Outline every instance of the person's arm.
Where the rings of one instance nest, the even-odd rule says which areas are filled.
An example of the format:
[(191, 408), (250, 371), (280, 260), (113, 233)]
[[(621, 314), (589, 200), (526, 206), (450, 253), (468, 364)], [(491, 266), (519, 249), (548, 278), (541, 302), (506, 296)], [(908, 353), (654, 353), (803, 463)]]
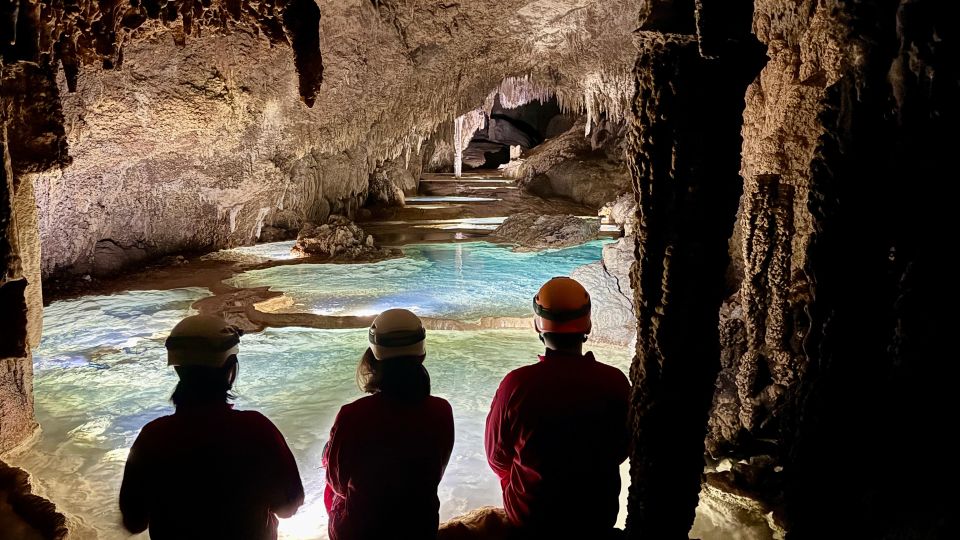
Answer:
[(444, 411), (444, 422), (442, 434), (443, 448), (441, 477), (447, 466), (451, 457), (455, 439), (455, 430), (452, 409), (448, 401), (443, 401)]
[(296, 462), (283, 436), (273, 423), (262, 415), (265, 429), (272, 440), (272, 455), (269, 459), (273, 465), (274, 474), (272, 479), (274, 483), (269, 503), (272, 512), (281, 518), (289, 518), (295, 514), (304, 501), (304, 491)]
[(149, 523), (148, 492), (149, 488), (147, 484), (148, 472), (143, 441), (145, 435), (141, 433), (135, 441), (129, 452), (125, 467), (119, 497), (119, 505), (122, 516), (123, 526), (131, 533), (136, 534), (148, 529)]
[(495, 395), (486, 421), (485, 438), (485, 448), (489, 465), (502, 481), (510, 475), (510, 469), (514, 459), (514, 438), (508, 417), (508, 405), (512, 393), (506, 377), (502, 382)]
[(348, 456), (345, 452), (344, 446), (346, 435), (343, 427), (346, 421), (346, 414), (344, 408), (341, 408), (332, 426), (329, 439), (326, 444), (323, 459), (323, 464), (326, 469), (326, 484), (324, 500), (329, 513), (335, 495), (345, 499), (347, 486), (349, 481), (349, 469)]

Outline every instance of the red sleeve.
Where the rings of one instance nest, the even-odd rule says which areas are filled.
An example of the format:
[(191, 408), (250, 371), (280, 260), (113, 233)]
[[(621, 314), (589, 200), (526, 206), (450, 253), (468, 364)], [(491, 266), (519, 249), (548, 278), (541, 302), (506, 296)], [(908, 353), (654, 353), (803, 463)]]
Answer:
[(147, 436), (149, 425), (141, 431), (130, 450), (125, 466), (119, 497), (119, 504), (124, 527), (133, 534), (139, 533), (147, 529), (149, 522), (148, 494), (149, 490), (148, 481), (149, 461), (145, 448), (149, 448), (149, 444), (142, 442), (149, 437)]
[(347, 435), (341, 427), (347, 425), (345, 408), (341, 408), (331, 429), (330, 437), (325, 447), (322, 463), (326, 469), (326, 484), (324, 500), (328, 511), (335, 495), (345, 499), (346, 490), (349, 480), (349, 457), (343, 451), (346, 435)]
[(282, 434), (271, 421), (259, 413), (255, 413), (260, 420), (262, 429), (265, 433), (265, 438), (270, 441), (269, 450), (271, 454), (267, 462), (273, 464), (272, 486), (270, 492), (270, 508), (278, 517), (285, 518), (293, 516), (304, 501), (304, 491), (296, 462)]
[(485, 448), (489, 465), (502, 481), (509, 476), (511, 466), (515, 457), (514, 438), (508, 416), (509, 402), (512, 396), (512, 385), (509, 374), (501, 383), (495, 395), (486, 421), (485, 440)]
[(455, 432), (453, 415), (451, 406), (446, 400), (442, 400), (442, 404), (444, 408), (443, 414), (444, 420), (444, 424), (442, 433), (443, 449), (444, 449), (441, 473), (441, 477), (447, 466), (453, 449), (455, 438)]

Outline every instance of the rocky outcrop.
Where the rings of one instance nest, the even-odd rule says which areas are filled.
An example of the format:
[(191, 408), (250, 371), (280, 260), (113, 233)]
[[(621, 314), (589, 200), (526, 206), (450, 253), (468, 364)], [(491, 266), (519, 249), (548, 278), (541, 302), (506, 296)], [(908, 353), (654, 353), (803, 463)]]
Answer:
[[(723, 275), (729, 261), (727, 251), (741, 188), (739, 152), (744, 90), (762, 67), (763, 57), (749, 33), (749, 12), (734, 10), (695, 13), (691, 8), (684, 16), (689, 23), (695, 22), (698, 34), (662, 36), (644, 33), (635, 69), (636, 91), (628, 143), (629, 165), (638, 202), (637, 261), (631, 272), (637, 318), (637, 355), (630, 373), (633, 386), (631, 420), (634, 444), (631, 449), (627, 531), (631, 538), (687, 538), (694, 519), (704, 466), (704, 438), (714, 383), (719, 371), (719, 340), (716, 314), (725, 295)], [(713, 6), (707, 3), (696, 2), (697, 10)]]
[(29, 10), (25, 5), (19, 9), (5, 10), (0, 15), (0, 27), (10, 39), (5, 39), (0, 49), (3, 61), (8, 64), (23, 60), (62, 67), (69, 89), (76, 90), (79, 69), (85, 65), (96, 65), (105, 69), (118, 69), (123, 65), (126, 42), (145, 28), (155, 27), (153, 20), (171, 26), (174, 41), (182, 42), (189, 36), (199, 36), (204, 29), (227, 30), (233, 25), (237, 25), (277, 43), (289, 44), (293, 48), (301, 98), (311, 106), (323, 78), (323, 65), (320, 50), (319, 26), (320, 10), (312, 0), (268, 0), (264, 2), (239, 1), (230, 3), (213, 3), (200, 0), (146, 1), (125, 7), (120, 2), (105, 3), (83, 0), (69, 5), (55, 3), (33, 4)]
[(585, 136), (586, 120), (582, 118), (566, 132), (533, 149), (521, 159), (510, 163), (504, 169), (505, 176), (517, 179), (519, 185), (531, 193), (544, 197), (564, 197), (598, 209), (629, 190), (630, 178), (623, 160), (623, 126), (615, 122), (604, 122), (592, 129), (590, 136)]
[(622, 195), (615, 200), (604, 205), (598, 213), (603, 218), (622, 227), (625, 236), (632, 236), (636, 233), (638, 222), (636, 211), (637, 206), (635, 194), (631, 191)]
[(497, 507), (481, 507), (461, 516), (458, 516), (443, 523), (439, 526), (438, 540), (508, 540), (512, 538), (514, 529), (511, 525), (504, 509)]
[(587, 290), (595, 307), (592, 314), (592, 329), (589, 337), (591, 341), (635, 347), (637, 322), (633, 304), (633, 292), (630, 282), (630, 273), (633, 263), (636, 259), (634, 253), (635, 237), (624, 237), (615, 242), (604, 246), (602, 260), (576, 269), (570, 276), (580, 282)]
[[(33, 417), (32, 366), (32, 349), (39, 344), (42, 327), (42, 292), (40, 280), (41, 254), (33, 189), (33, 180), (38, 170), (62, 164), (63, 133), (51, 119), (59, 114), (59, 107), (47, 108), (44, 103), (31, 102), (28, 97), (33, 93), (56, 95), (56, 87), (46, 83), (42, 71), (36, 65), (21, 65), (14, 68), (0, 67), (0, 189), (0, 312), (3, 322), (0, 326), (0, 454), (28, 440), (38, 427)], [(15, 117), (27, 122), (22, 128), (10, 126)]]
[(66, 538), (68, 533), (65, 516), (57, 512), (55, 506), (50, 502), (32, 493), (28, 474), (21, 469), (8, 466), (0, 460), (0, 529), (3, 533), (3, 538), (23, 540), (60, 540)]
[(420, 155), (414, 155), (412, 160), (408, 154), (404, 160), (398, 159), (386, 162), (377, 167), (371, 175), (368, 190), (368, 197), (366, 204), (393, 206), (402, 206), (405, 201), (405, 195), (411, 195), (416, 193), (423, 167)]
[(363, 229), (344, 216), (332, 215), (325, 224), (317, 226), (309, 223), (304, 225), (298, 236), (296, 243), (292, 249), (292, 253), (301, 257), (316, 256), (340, 260), (369, 260), (393, 255), (393, 250), (378, 248), (374, 245), (374, 240), (372, 236), (366, 235)]
[(537, 250), (569, 247), (599, 238), (600, 225), (597, 219), (584, 219), (571, 215), (542, 215), (531, 213), (520, 213), (508, 217), (490, 236), (492, 240), (500, 241), (515, 244), (517, 250)]

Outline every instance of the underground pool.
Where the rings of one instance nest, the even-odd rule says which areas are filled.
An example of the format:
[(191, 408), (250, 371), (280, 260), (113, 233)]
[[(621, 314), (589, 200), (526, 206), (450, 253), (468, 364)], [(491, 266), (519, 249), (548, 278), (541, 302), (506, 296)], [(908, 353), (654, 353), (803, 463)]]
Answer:
[[(38, 491), (56, 502), (70, 516), (76, 538), (124, 538), (116, 498), (128, 449), (145, 422), (173, 411), (168, 399), (177, 378), (166, 365), (163, 341), (175, 322), (192, 312), (191, 303), (211, 293), (202, 287), (159, 291), (133, 291), (54, 302), (45, 311), (43, 340), (35, 355), (35, 401), (42, 434), (36, 444), (14, 462), (32, 473)], [(487, 243), (408, 246), (405, 258), (369, 264), (285, 266), (234, 276), (234, 286), (271, 284), (311, 310), (340, 314), (359, 314), (406, 304), (425, 314), (464, 319), (503, 314), (529, 314), (530, 297), (543, 280), (600, 259), (600, 242), (552, 252), (518, 253)], [(289, 539), (326, 539), (326, 519), (322, 501), (324, 474), (319, 457), (338, 407), (362, 395), (354, 381), (355, 366), (366, 345), (365, 330), (328, 330), (281, 328), (243, 336), (236, 407), (262, 411), (280, 427), (296, 457), (307, 494), (306, 503), (294, 518), (281, 521), (280, 536)], [(429, 331), (427, 363), (434, 393), (451, 401), (455, 413), (456, 445), (439, 491), (442, 521), (479, 506), (500, 504), (499, 484), (485, 461), (482, 437), (487, 410), (500, 379), (510, 370), (535, 360), (542, 346), (531, 330), (487, 330), (479, 331)], [(589, 347), (602, 359), (625, 370), (631, 354), (623, 348), (595, 345)], [(282, 256), (284, 246), (258, 246), (258, 253), (266, 257)]]

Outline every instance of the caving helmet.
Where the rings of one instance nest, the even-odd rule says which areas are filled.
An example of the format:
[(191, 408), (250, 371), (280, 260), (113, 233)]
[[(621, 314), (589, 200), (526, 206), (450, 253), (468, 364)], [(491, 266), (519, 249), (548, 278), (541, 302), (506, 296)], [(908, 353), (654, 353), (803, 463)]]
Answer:
[(377, 360), (381, 361), (391, 358), (425, 356), (425, 340), (426, 334), (421, 320), (411, 311), (404, 309), (389, 309), (377, 316), (369, 329), (369, 337), (370, 347)]
[(168, 354), (168, 366), (192, 366), (218, 368), (223, 367), (229, 358), (239, 353), (239, 343), (242, 330), (229, 324), (219, 317), (208, 315), (195, 315), (183, 319), (174, 327), (165, 343)]
[(536, 330), (541, 333), (588, 334), (592, 328), (591, 321), (591, 303), (589, 294), (580, 283), (570, 277), (554, 277), (545, 283), (533, 299), (534, 319)]

